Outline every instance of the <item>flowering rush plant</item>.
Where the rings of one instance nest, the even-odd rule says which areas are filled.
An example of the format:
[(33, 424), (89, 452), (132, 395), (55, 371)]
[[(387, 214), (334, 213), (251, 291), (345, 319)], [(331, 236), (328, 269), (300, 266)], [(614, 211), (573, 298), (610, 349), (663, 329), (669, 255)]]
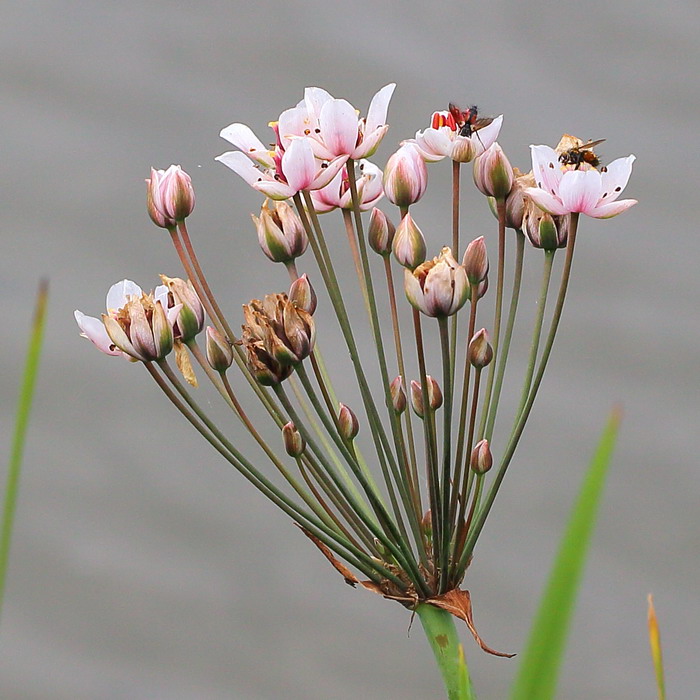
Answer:
[[(481, 534), (526, 425), (547, 366), (567, 294), (580, 216), (610, 219), (636, 203), (618, 198), (630, 176), (634, 155), (601, 166), (591, 144), (566, 134), (556, 147), (530, 146), (531, 171), (514, 169), (497, 141), (503, 118), (479, 119), (476, 107), (434, 112), (429, 126), (403, 142), (382, 169), (370, 160), (388, 131), (387, 114), (394, 84), (377, 91), (364, 117), (348, 102), (318, 88), (306, 88), (303, 100), (271, 122), (273, 145), (267, 146), (245, 124), (233, 123), (220, 134), (236, 148), (217, 157), (265, 198), (253, 222), (264, 256), (287, 269), (289, 291), (267, 293), (243, 306), (242, 331), (236, 332), (214, 295), (196, 255), (186, 224), (196, 200), (190, 177), (178, 166), (152, 171), (147, 181), (147, 210), (154, 224), (168, 232), (183, 265), (185, 279), (161, 276), (162, 283), (149, 293), (128, 279), (111, 286), (101, 318), (74, 312), (82, 334), (102, 352), (141, 364), (171, 402), (220, 455), (293, 520), (351, 586), (359, 585), (418, 614), (433, 648), (450, 698), (474, 698), (453, 620), (463, 619), (477, 643), (488, 653), (509, 657), (487, 646), (476, 631), (465, 578)], [(426, 194), (430, 164), (446, 159), (452, 162), (452, 233), (429, 230), (427, 238), (410, 208)], [(350, 357), (348, 372), (358, 383), (354, 402), (338, 393), (319, 347), (330, 330), (315, 322), (317, 303), (331, 308)], [(495, 214), (494, 235), (464, 242), (460, 210), (462, 165), (472, 162), (474, 183)], [(205, 376), (262, 451), (250, 457), (239, 445), (241, 436), (226, 434), (198, 401), (197, 374)], [(518, 318), (521, 279), (525, 256), (542, 268), (542, 284), (534, 318)], [(336, 267), (351, 260), (365, 309), (348, 309)], [(527, 356), (525, 373), (511, 389), (504, 382), (508, 358), (517, 351)], [(510, 347), (516, 321), (532, 324), (530, 348)], [(499, 415), (500, 397), (509, 388), (521, 396), (514, 415)], [(248, 417), (250, 401), (260, 401), (270, 425), (257, 425)], [(555, 257), (561, 248), (560, 282), (547, 311)], [(373, 344), (359, 348), (358, 324), (368, 322)], [(438, 337), (441, 353), (426, 353), (427, 335)], [(347, 245), (350, 255), (331, 253)]]

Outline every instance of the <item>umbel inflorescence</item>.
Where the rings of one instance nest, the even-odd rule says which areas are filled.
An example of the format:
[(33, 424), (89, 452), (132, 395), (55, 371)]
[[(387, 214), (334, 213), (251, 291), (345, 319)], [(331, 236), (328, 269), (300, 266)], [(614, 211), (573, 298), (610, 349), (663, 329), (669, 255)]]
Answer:
[[(364, 118), (346, 101), (317, 88), (306, 88), (304, 99), (273, 122), (274, 146), (266, 147), (247, 126), (235, 122), (220, 133), (237, 148), (217, 158), (267, 198), (253, 221), (264, 255), (287, 268), (291, 287), (244, 304), (242, 332), (235, 333), (211, 290), (194, 251), (185, 222), (196, 202), (190, 178), (179, 166), (150, 171), (147, 205), (152, 222), (169, 232), (183, 266), (187, 280), (166, 277), (150, 294), (126, 279), (109, 289), (106, 312), (98, 319), (74, 312), (82, 333), (104, 352), (142, 363), (166, 395), (217, 451), (300, 526), (351, 585), (357, 583), (410, 607), (429, 602), (465, 619), (474, 633), (468, 592), (459, 588), (530, 413), (550, 355), (567, 292), (580, 214), (609, 219), (636, 203), (618, 199), (630, 176), (634, 155), (602, 165), (591, 144), (565, 134), (557, 147), (531, 146), (532, 171), (523, 173), (512, 167), (497, 141), (503, 118), (479, 119), (475, 108), (434, 112), (429, 126), (401, 144), (382, 170), (369, 160), (388, 131), (386, 117), (394, 84), (376, 93)], [(340, 402), (316, 340), (325, 336), (313, 319), (318, 300), (311, 278), (335, 313), (362, 401), (353, 407)], [(429, 232), (444, 245), (428, 254), (425, 237), (410, 209), (428, 189), (428, 164), (447, 158), (452, 164), (452, 232)], [(236, 435), (225, 435), (197, 401), (197, 372), (206, 376), (266, 455), (271, 465), (255, 463), (238, 448)], [(495, 213), (494, 236), (463, 243), (460, 234), (461, 165), (473, 161), (473, 180)], [(336, 267), (352, 259), (374, 344), (369, 349), (358, 347), (358, 310), (347, 308)], [(534, 318), (517, 318), (524, 258), (542, 268), (542, 284)], [(525, 374), (512, 387), (503, 385), (508, 357), (518, 351), (527, 357)], [(268, 440), (269, 426), (254, 425), (247, 413), (251, 401), (259, 401), (280, 439)], [(530, 348), (510, 347), (515, 322), (532, 324)], [(497, 419), (500, 397), (506, 389), (521, 397), (515, 414)], [(327, 241), (341, 229), (351, 255), (332, 257)], [(564, 259), (550, 312), (545, 315), (557, 250)], [(427, 358), (425, 334), (439, 335), (441, 353)], [(247, 381), (234, 390), (229, 373), (237, 372)], [(372, 438), (361, 449), (356, 436), (363, 430)], [(384, 197), (393, 205), (387, 213), (376, 206)], [(489, 293), (494, 300), (484, 308), (481, 300)], [(382, 381), (369, 383), (369, 369)]]

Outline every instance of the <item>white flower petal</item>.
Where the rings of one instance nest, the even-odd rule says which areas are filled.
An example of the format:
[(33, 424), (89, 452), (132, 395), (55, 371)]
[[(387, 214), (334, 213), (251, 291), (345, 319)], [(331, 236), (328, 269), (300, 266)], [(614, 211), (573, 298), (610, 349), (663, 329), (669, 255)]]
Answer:
[(637, 203), (637, 200), (631, 199), (627, 199), (625, 200), (618, 200), (597, 206), (587, 213), (590, 217), (603, 219), (615, 216), (625, 211)]
[(220, 136), (228, 141), (238, 148), (243, 153), (253, 161), (267, 167), (274, 167), (274, 161), (268, 150), (247, 125), (239, 123), (233, 123), (220, 131)]
[(538, 186), (549, 193), (556, 195), (559, 191), (559, 183), (563, 175), (556, 151), (550, 147), (545, 145), (531, 145), (532, 171)]
[(284, 111), (279, 117), (278, 122), (278, 131), (281, 143), (285, 149), (289, 147), (292, 137), (301, 137), (312, 134), (318, 125), (318, 121), (316, 117), (311, 117), (303, 103), (301, 107), (292, 108)]
[(340, 155), (329, 163), (325, 164), (325, 167), (319, 168), (313, 181), (309, 186), (309, 189), (313, 190), (325, 187), (338, 173), (343, 167), (348, 159), (348, 155)]
[(451, 152), (454, 139), (454, 132), (448, 127), (442, 127), (438, 129), (429, 128), (416, 134), (416, 141), (422, 149), (440, 156), (449, 156)]
[(503, 122), (503, 115), (498, 116), (491, 123), (472, 134), (471, 138), (478, 144), (478, 154), (488, 149), (497, 139)]
[(316, 117), (317, 120), (324, 104), (328, 101), (333, 99), (332, 95), (322, 88), (314, 87), (306, 87), (304, 95), (304, 103), (309, 114)]
[(239, 151), (230, 151), (217, 156), (215, 159), (230, 168), (246, 181), (249, 185), (253, 186), (259, 181), (265, 178), (263, 172), (257, 168), (249, 158)]
[(86, 338), (92, 342), (99, 350), (108, 355), (119, 356), (123, 354), (121, 350), (115, 349), (111, 339), (107, 333), (104, 325), (102, 321), (94, 317), (87, 316), (78, 310), (74, 310), (74, 317), (81, 331), (81, 336)]
[(388, 125), (372, 131), (369, 135), (365, 134), (362, 142), (351, 152), (351, 157), (356, 160), (363, 158), (372, 156), (376, 151), (381, 141), (388, 130)]
[(252, 187), (264, 194), (272, 200), (279, 201), (288, 199), (296, 194), (298, 190), (295, 190), (287, 184), (273, 179), (262, 179), (252, 184)]
[(614, 201), (625, 187), (631, 174), (633, 161), (637, 158), (633, 155), (631, 155), (626, 158), (619, 158), (609, 164), (605, 170), (601, 173), (602, 191), (601, 200), (605, 200), (606, 203)]
[(388, 106), (396, 86), (396, 83), (390, 83), (379, 90), (372, 99), (369, 106), (366, 118), (365, 133), (369, 134), (379, 127), (386, 125), (386, 118), (388, 110)]
[(351, 155), (356, 146), (358, 135), (358, 119), (356, 110), (348, 101), (340, 99), (328, 100), (323, 106), (319, 118), (320, 137), (333, 156), (346, 154)]
[(143, 293), (141, 288), (137, 284), (130, 280), (125, 279), (111, 286), (107, 294), (106, 301), (106, 308), (109, 313), (116, 311), (124, 307), (130, 297), (140, 297)]

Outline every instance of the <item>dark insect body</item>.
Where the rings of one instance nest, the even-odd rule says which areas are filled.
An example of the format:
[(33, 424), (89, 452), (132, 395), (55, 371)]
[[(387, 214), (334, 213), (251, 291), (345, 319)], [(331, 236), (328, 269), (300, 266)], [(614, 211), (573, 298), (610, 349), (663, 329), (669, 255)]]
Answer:
[(599, 140), (591, 141), (569, 149), (559, 155), (559, 162), (565, 165), (573, 165), (577, 170), (585, 163), (596, 169), (600, 164), (600, 160), (592, 149), (606, 140), (600, 138)]
[(459, 136), (469, 137), (480, 129), (485, 127), (492, 123), (493, 118), (487, 117), (478, 118), (478, 108), (475, 104), (463, 111), (453, 103), (449, 103), (449, 109), (450, 113), (454, 119), (459, 130)]

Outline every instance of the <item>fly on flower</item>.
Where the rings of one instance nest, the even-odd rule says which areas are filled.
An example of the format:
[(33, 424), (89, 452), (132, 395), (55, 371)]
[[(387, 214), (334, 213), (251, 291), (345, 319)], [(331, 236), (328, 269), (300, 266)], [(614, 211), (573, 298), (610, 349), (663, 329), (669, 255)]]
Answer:
[(576, 170), (580, 169), (581, 165), (585, 163), (596, 169), (600, 164), (600, 160), (593, 150), (594, 147), (603, 143), (606, 139), (598, 139), (600, 140), (590, 141), (573, 146), (562, 152), (559, 156), (559, 162), (565, 165), (573, 165)]
[(449, 111), (456, 123), (459, 129), (459, 135), (469, 137), (480, 129), (485, 127), (493, 122), (493, 118), (489, 117), (485, 117), (479, 118), (478, 113), (478, 107), (474, 104), (464, 111), (453, 103), (449, 103)]

